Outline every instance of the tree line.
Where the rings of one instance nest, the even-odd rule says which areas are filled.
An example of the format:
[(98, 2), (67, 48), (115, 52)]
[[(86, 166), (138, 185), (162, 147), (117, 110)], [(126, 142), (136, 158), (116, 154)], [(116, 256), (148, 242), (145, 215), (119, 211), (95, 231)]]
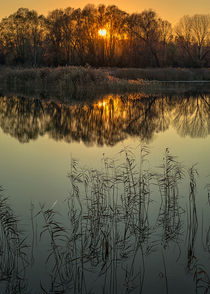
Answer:
[(171, 23), (158, 17), (157, 13), (152, 10), (145, 10), (140, 13), (129, 14), (121, 10), (116, 5), (108, 6), (102, 5), (96, 6), (89, 4), (82, 9), (75, 9), (70, 7), (65, 9), (56, 9), (50, 12), (47, 16), (39, 15), (36, 11), (25, 8), (21, 8), (16, 12), (7, 17), (2, 19), (0, 23), (0, 64), (4, 65), (43, 66), (76, 65), (134, 67), (210, 67), (210, 14), (202, 15), (186, 16), (182, 17), (176, 26), (172, 27)]

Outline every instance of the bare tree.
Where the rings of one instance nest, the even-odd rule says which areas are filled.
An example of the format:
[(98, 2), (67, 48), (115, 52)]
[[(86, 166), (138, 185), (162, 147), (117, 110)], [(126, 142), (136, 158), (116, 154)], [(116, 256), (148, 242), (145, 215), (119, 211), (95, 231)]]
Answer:
[(205, 59), (209, 53), (210, 39), (210, 15), (195, 15), (191, 17), (189, 16), (185, 16), (181, 18), (178, 24), (175, 28), (175, 32), (177, 37), (178, 43), (183, 49), (191, 59), (193, 65), (203, 66), (205, 62)]
[[(89, 64), (93, 66), (126, 66), (143, 67), (154, 66), (158, 67), (163, 66), (187, 66), (206, 67), (210, 66), (210, 15), (202, 15), (186, 16), (182, 17), (173, 32), (170, 22), (160, 19), (154, 10), (146, 10), (140, 13), (129, 14), (114, 5), (107, 6), (103, 5), (96, 6), (89, 4), (82, 9), (74, 9), (70, 7), (63, 9), (56, 9), (50, 12), (47, 17), (40, 15), (35, 11), (24, 8), (20, 8), (14, 13), (0, 21), (0, 64), (20, 64), (33, 66), (46, 65), (82, 65)], [(104, 35), (99, 34), (100, 30), (104, 30)]]
[(132, 14), (128, 20), (128, 26), (131, 34), (133, 34), (138, 38), (144, 42), (147, 47), (150, 51), (154, 59), (155, 63), (155, 65), (159, 67), (160, 65), (159, 56), (158, 58), (157, 48), (158, 48), (157, 44), (159, 40), (159, 35), (160, 35), (158, 19), (156, 13), (152, 10), (146, 10), (139, 14)]
[(42, 42), (44, 38), (44, 34), (43, 17), (42, 15), (39, 16), (34, 10), (30, 10), (25, 8), (20, 8), (17, 12), (2, 20), (0, 24), (0, 37), (5, 49), (10, 56), (11, 61), (14, 63), (27, 63), (33, 65), (37, 65), (37, 58), (39, 51), (42, 47)]
[(192, 17), (191, 18), (191, 22), (192, 38), (194, 42), (197, 46), (197, 57), (199, 61), (202, 61), (209, 52), (209, 47), (207, 50), (207, 48), (210, 44), (210, 15), (197, 15), (197, 14)]

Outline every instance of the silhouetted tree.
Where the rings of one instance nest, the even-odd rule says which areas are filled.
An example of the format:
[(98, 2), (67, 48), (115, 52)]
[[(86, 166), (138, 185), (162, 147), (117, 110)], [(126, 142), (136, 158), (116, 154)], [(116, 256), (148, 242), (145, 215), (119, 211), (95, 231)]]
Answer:
[(175, 29), (176, 34), (177, 38), (177, 44), (188, 57), (189, 59), (190, 65), (197, 66), (202, 66), (207, 65), (208, 61), (208, 56), (210, 53), (210, 15), (195, 15), (191, 17), (189, 16), (185, 16), (181, 18), (178, 24)]
[(14, 64), (23, 63), (21, 64), (37, 65), (38, 60), (42, 50), (42, 43), (44, 39), (45, 29), (43, 25), (43, 21), (44, 17), (39, 15), (34, 11), (29, 10), (24, 8), (20, 8), (17, 12), (2, 20), (0, 26), (0, 38), (3, 45), (3, 49), (5, 53), (5, 60), (10, 64), (16, 63)]
[[(0, 23), (0, 64), (13, 65), (21, 64), (27, 66), (37, 66), (46, 65), (50, 66), (67, 65), (82, 65), (89, 64), (95, 66), (124, 66), (141, 67), (154, 66), (158, 67), (169, 66), (195, 66), (199, 67), (204, 66), (208, 67), (210, 64), (210, 15), (204, 15), (184, 16), (179, 22), (174, 30), (169, 22), (158, 17), (155, 11), (151, 10), (146, 10), (140, 13), (130, 15), (114, 5), (108, 6), (103, 5), (95, 6), (88, 3), (82, 10), (69, 7), (65, 9), (56, 9), (50, 12), (47, 17), (38, 14), (33, 10), (21, 8), (16, 12), (8, 17), (2, 19)], [(106, 34), (101, 36), (99, 33), (100, 29), (105, 30)]]

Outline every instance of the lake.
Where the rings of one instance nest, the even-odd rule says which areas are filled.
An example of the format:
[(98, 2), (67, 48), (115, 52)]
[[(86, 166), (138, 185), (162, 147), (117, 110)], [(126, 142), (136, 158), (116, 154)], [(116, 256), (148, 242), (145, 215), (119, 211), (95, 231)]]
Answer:
[(66, 104), (51, 100), (30, 99), (13, 97), (0, 97), (0, 185), (2, 186), (0, 206), (1, 225), (0, 266), (0, 285), (1, 293), (160, 293), (210, 293), (210, 287), (210, 131), (210, 94), (193, 94), (162, 96), (151, 96), (139, 93), (120, 95), (108, 95), (92, 102), (73, 102)]

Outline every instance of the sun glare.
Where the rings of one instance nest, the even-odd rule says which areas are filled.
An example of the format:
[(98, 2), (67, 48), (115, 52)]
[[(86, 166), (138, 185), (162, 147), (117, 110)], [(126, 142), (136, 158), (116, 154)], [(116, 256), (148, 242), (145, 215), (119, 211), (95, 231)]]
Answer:
[(99, 101), (97, 104), (99, 108), (104, 107), (106, 106), (106, 102), (105, 101), (101, 102)]
[(100, 36), (105, 37), (107, 33), (106, 29), (100, 29), (98, 33), (99, 33)]

